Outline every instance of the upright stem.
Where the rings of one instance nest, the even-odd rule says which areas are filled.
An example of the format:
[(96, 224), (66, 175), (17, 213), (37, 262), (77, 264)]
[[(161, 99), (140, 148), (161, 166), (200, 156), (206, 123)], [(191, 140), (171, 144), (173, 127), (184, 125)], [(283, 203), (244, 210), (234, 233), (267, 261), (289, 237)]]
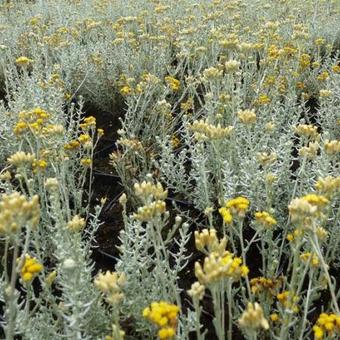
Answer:
[(16, 266), (16, 262), (18, 255), (18, 246), (17, 242), (15, 242), (13, 255), (12, 262), (12, 267), (11, 276), (9, 296), (9, 312), (6, 330), (6, 339), (9, 340), (14, 340), (15, 322), (14, 310), (15, 306), (14, 307), (15, 300), (14, 302), (15, 294), (15, 285), (17, 277)]
[[(288, 219), (283, 231), (282, 240), (278, 257), (278, 266), (276, 272), (276, 274), (278, 274), (279, 266), (283, 252), (284, 245), (286, 241), (286, 237), (288, 232), (288, 227), (291, 222), (290, 217), (288, 217)], [(304, 157), (303, 158), (300, 170), (299, 171), (295, 180), (295, 182), (291, 198), (292, 201), (295, 197), (297, 191), (298, 181), (300, 176), (304, 171), (306, 164), (307, 159), (308, 158)]]
[(305, 330), (305, 326), (307, 321), (307, 314), (308, 314), (310, 298), (312, 285), (313, 279), (312, 281), (313, 276), (313, 272), (312, 271), (309, 277), (309, 282), (308, 287), (307, 294), (305, 302), (304, 312), (303, 319), (301, 327), (301, 331), (300, 333), (299, 340), (303, 340), (303, 335)]
[(227, 291), (228, 309), (228, 340), (232, 340), (232, 302), (232, 285), (231, 280), (228, 280)]
[(218, 283), (211, 287), (211, 291), (213, 300), (214, 312), (215, 316), (213, 321), (217, 335), (218, 340), (225, 340), (224, 320), (222, 320), (221, 303), (221, 296), (222, 292), (220, 290), (220, 286)]
[[(244, 242), (243, 235), (243, 220), (244, 222), (243, 218), (242, 221), (240, 223), (240, 228), (239, 233), (241, 248), (243, 264), (246, 265), (246, 258)], [(248, 297), (252, 302), (253, 298), (251, 292), (250, 284), (248, 276), (245, 277), (247, 289), (248, 295)]]
[[(221, 306), (220, 304), (221, 312), (221, 318), (222, 332), (225, 336), (225, 282), (223, 279), (220, 284), (220, 298)], [(228, 280), (228, 284), (229, 286), (229, 281), (231, 280)]]
[(4, 253), (3, 262), (5, 277), (6, 282), (8, 282), (9, 278), (8, 275), (8, 267), (7, 269), (8, 261), (8, 256), (9, 246), (9, 242), (8, 238), (6, 238), (5, 245)]
[(203, 335), (202, 335), (200, 330), (201, 326), (200, 322), (201, 310), (199, 304), (199, 300), (195, 297), (193, 297), (193, 301), (195, 312), (195, 316), (196, 316), (195, 320), (195, 324), (197, 340), (204, 340)]
[(313, 247), (318, 256), (325, 274), (327, 282), (328, 282), (329, 289), (332, 299), (333, 306), (337, 314), (340, 314), (339, 305), (338, 307), (337, 299), (335, 294), (333, 285), (329, 274), (328, 267), (324, 260), (319, 244), (317, 237), (315, 233), (313, 233), (313, 238), (311, 241)]

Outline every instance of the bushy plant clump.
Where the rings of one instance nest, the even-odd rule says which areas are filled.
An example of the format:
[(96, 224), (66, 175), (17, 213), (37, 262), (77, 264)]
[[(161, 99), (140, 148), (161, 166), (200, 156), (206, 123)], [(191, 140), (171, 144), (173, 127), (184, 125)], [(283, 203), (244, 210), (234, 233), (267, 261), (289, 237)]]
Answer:
[[(185, 0), (169, 1), (74, 0), (16, 1), (0, 4), (0, 142), (0, 236), (1, 252), (0, 301), (2, 337), (36, 339), (190, 339), (337, 339), (340, 335), (339, 282), (339, 219), (340, 89), (339, 32), (340, 6), (338, 1), (256, 0)], [(120, 254), (110, 270), (97, 272), (91, 251), (98, 246), (96, 235), (103, 222), (102, 210), (110, 204), (105, 197), (93, 204), (93, 181), (96, 148), (105, 134), (118, 134), (115, 150), (107, 160), (108, 168), (119, 178), (123, 191), (119, 198), (123, 222), (119, 237), (113, 241)], [(85, 112), (88, 103), (115, 116), (124, 111), (119, 126), (97, 127), (98, 114)]]

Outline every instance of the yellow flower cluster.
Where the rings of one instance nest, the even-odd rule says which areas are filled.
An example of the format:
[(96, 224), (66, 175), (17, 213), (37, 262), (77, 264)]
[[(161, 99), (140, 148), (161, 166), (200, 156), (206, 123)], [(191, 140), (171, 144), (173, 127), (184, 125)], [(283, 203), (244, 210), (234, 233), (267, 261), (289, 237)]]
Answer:
[(211, 140), (215, 140), (222, 139), (228, 137), (234, 128), (231, 126), (224, 127), (224, 128), (219, 124), (216, 126), (210, 124), (205, 120), (197, 120), (195, 121), (189, 125), (189, 129), (193, 131), (197, 140), (203, 140), (201, 141)]
[(238, 36), (234, 33), (230, 33), (225, 36), (223, 36), (224, 39), (219, 40), (219, 45), (224, 48), (227, 49), (233, 49), (237, 48), (238, 44), (239, 44), (239, 40)]
[(81, 129), (86, 130), (92, 127), (95, 127), (96, 125), (96, 118), (92, 116), (91, 116), (84, 118), (83, 122), (80, 124), (79, 125)]
[(219, 212), (223, 219), (224, 223), (228, 224), (232, 223), (233, 219), (232, 215), (229, 209), (225, 208), (226, 207), (221, 207), (219, 210)]
[(277, 223), (276, 219), (267, 212), (266, 211), (262, 211), (260, 212), (256, 212), (255, 215), (255, 220), (260, 224), (268, 228), (272, 227), (272, 226), (277, 224)]
[(144, 199), (150, 198), (151, 199), (162, 200), (166, 199), (168, 193), (167, 190), (164, 190), (162, 184), (158, 182), (157, 184), (154, 184), (150, 182), (143, 181), (142, 183), (135, 183), (134, 185), (134, 189), (136, 196), (141, 198)]
[(24, 262), (20, 271), (20, 274), (23, 281), (27, 283), (32, 281), (43, 269), (43, 265), (35, 258), (32, 257), (27, 254), (25, 256)]
[(133, 214), (133, 217), (138, 220), (144, 222), (150, 221), (155, 217), (165, 213), (166, 209), (166, 204), (163, 200), (158, 200), (138, 208), (137, 213)]
[(332, 67), (332, 71), (337, 74), (340, 74), (340, 65), (335, 65)]
[(311, 63), (311, 59), (310, 55), (306, 54), (302, 54), (300, 57), (299, 61), (301, 69), (301, 70), (305, 70), (310, 64)]
[(192, 98), (188, 98), (188, 100), (184, 102), (183, 101), (180, 105), (180, 107), (184, 112), (188, 113), (191, 109), (192, 110), (194, 106), (194, 102)]
[(339, 154), (340, 152), (340, 140), (334, 140), (328, 141), (330, 140), (325, 140), (324, 149), (326, 153), (326, 154), (331, 155)]
[(197, 281), (192, 284), (190, 289), (188, 291), (189, 297), (190, 295), (193, 299), (197, 299), (200, 300), (203, 298), (205, 291), (205, 286), (201, 284)]
[(271, 279), (263, 277), (257, 277), (250, 280), (251, 290), (253, 294), (259, 294), (263, 292), (275, 296), (277, 295), (277, 290), (281, 287), (282, 283), (282, 280), (278, 279)]
[(249, 206), (250, 203), (248, 199), (243, 197), (237, 197), (234, 199), (232, 199), (226, 202), (225, 206), (220, 208), (219, 212), (223, 219), (224, 223), (229, 224), (231, 224), (233, 220), (233, 216), (235, 215), (239, 217), (244, 217), (247, 210), (248, 210)]
[(80, 144), (78, 140), (71, 140), (71, 141), (64, 145), (64, 149), (68, 151), (71, 151), (76, 149), (80, 147)]
[(90, 135), (86, 133), (87, 134), (81, 134), (78, 138), (79, 143), (81, 144), (85, 144), (91, 142), (91, 140), (92, 140)]
[[(289, 242), (293, 242), (293, 241), (301, 239), (301, 237), (305, 234), (305, 230), (306, 226), (302, 226), (302, 228), (297, 228), (292, 232), (294, 233), (289, 233), (286, 238)], [(315, 231), (315, 232), (317, 236), (320, 240), (324, 240), (328, 235), (328, 233), (325, 229), (321, 227), (317, 227)], [(307, 227), (308, 229), (308, 226)]]
[(15, 62), (18, 66), (25, 67), (26, 67), (33, 62), (33, 60), (28, 58), (29, 57), (21, 56), (17, 58)]
[(265, 94), (261, 94), (255, 101), (254, 104), (258, 106), (265, 105), (269, 104), (271, 101), (272, 100), (268, 97), (269, 96)]
[(143, 311), (143, 317), (147, 319), (153, 323), (160, 328), (158, 332), (159, 339), (171, 339), (175, 337), (177, 324), (177, 316), (180, 310), (178, 306), (169, 303), (164, 301), (159, 302), (155, 302), (151, 303), (150, 307), (145, 308)]
[(321, 72), (317, 77), (317, 80), (322, 81), (324, 81), (328, 79), (329, 77), (329, 73), (326, 71)]
[(276, 313), (272, 313), (270, 316), (271, 321), (275, 323), (275, 322), (279, 322), (280, 320), (280, 318), (278, 314)]
[(319, 266), (320, 262), (318, 256), (316, 254), (308, 252), (306, 252), (302, 254), (301, 253), (300, 258), (301, 260), (307, 263), (309, 260), (312, 267), (316, 267)]
[(242, 259), (238, 257), (234, 257), (232, 254), (227, 251), (225, 251), (223, 255), (218, 254), (214, 252), (205, 257), (203, 266), (203, 268), (199, 262), (195, 262), (195, 275), (201, 284), (206, 285), (213, 284), (223, 279), (231, 279), (237, 281), (242, 277), (246, 277), (249, 272), (248, 266), (242, 265)]
[(6, 171), (0, 173), (0, 180), (3, 181), (10, 181), (12, 178), (12, 173), (11, 175), (10, 171), (6, 170)]
[(236, 215), (240, 217), (244, 217), (246, 215), (245, 214), (249, 208), (250, 203), (248, 199), (244, 197), (240, 196), (226, 202), (226, 208), (229, 209), (232, 214), (232, 215)]
[(264, 129), (265, 127), (265, 132), (270, 133), (271, 133), (275, 130), (276, 126), (275, 123), (271, 122), (267, 122), (269, 123), (266, 123)]
[(223, 70), (220, 70), (214, 67), (212, 67), (205, 69), (203, 72), (203, 76), (202, 80), (205, 81), (213, 81), (222, 77), (223, 73)]
[(312, 125), (304, 124), (300, 124), (295, 127), (295, 132), (297, 135), (306, 137), (312, 139), (317, 139), (317, 138), (319, 135), (318, 131), (316, 126)]
[(67, 223), (67, 227), (70, 231), (77, 232), (81, 231), (85, 226), (86, 223), (84, 218), (82, 218), (78, 215), (76, 215)]
[(292, 221), (302, 221), (307, 218), (311, 218), (320, 217), (323, 209), (329, 202), (327, 198), (321, 195), (313, 194), (309, 194), (300, 198), (296, 198), (292, 200), (288, 207)]
[(277, 155), (276, 153), (272, 153), (262, 152), (257, 154), (257, 159), (259, 163), (263, 166), (267, 166), (273, 164), (277, 159)]
[(170, 89), (175, 92), (179, 91), (180, 87), (180, 81), (175, 78), (170, 76), (166, 76), (165, 79), (166, 82)]
[(13, 130), (14, 134), (19, 135), (25, 132), (30, 131), (36, 134), (44, 134), (59, 133), (59, 130), (63, 130), (63, 126), (52, 126), (50, 125), (46, 126), (47, 122), (51, 115), (46, 111), (40, 108), (41, 107), (37, 107), (29, 111), (23, 111), (19, 113), (19, 120), (15, 126)]
[(329, 90), (323, 89), (322, 88), (319, 92), (319, 96), (322, 98), (327, 98), (331, 96), (332, 96), (333, 92)]
[(91, 167), (92, 165), (92, 159), (88, 158), (84, 158), (80, 160), (80, 164), (85, 167)]
[(336, 177), (328, 176), (327, 177), (318, 179), (314, 187), (318, 190), (317, 191), (327, 196), (331, 196), (335, 193), (340, 190), (340, 177)]
[(240, 327), (244, 328), (249, 329), (255, 330), (263, 328), (265, 330), (269, 329), (269, 324), (264, 315), (262, 307), (257, 303), (255, 302), (254, 304), (250, 303), (248, 303), (247, 309), (244, 311), (240, 319), (238, 320)]
[(117, 84), (120, 89), (119, 91), (121, 95), (126, 96), (127, 96), (131, 95), (135, 93), (134, 89), (135, 85), (135, 81), (136, 82), (134, 78), (127, 78), (125, 74), (122, 74)]
[(305, 157), (308, 159), (315, 159), (316, 156), (320, 147), (319, 143), (316, 140), (315, 142), (311, 142), (306, 146), (301, 147), (298, 151), (298, 152), (301, 157)]
[[(206, 252), (207, 254), (215, 252), (216, 253), (220, 255), (224, 254), (227, 243), (227, 241), (225, 237), (223, 237), (220, 241), (217, 237), (217, 234), (215, 229), (205, 229), (201, 232), (195, 231), (195, 243), (196, 247), (199, 251)], [(205, 251), (205, 248), (207, 248), (207, 251)]]
[(313, 326), (314, 336), (316, 340), (320, 340), (325, 338), (336, 337), (336, 336), (340, 337), (340, 315), (322, 313), (317, 320), (315, 325)]
[(98, 290), (100, 290), (105, 296), (108, 303), (113, 305), (117, 305), (124, 297), (122, 290), (126, 282), (126, 278), (124, 273), (119, 273), (107, 271), (105, 274), (101, 273), (98, 274), (94, 281), (94, 284)]
[[(160, 79), (156, 76), (150, 73), (143, 73), (141, 77), (141, 81), (137, 84), (136, 89), (137, 93), (141, 93), (145, 90), (144, 89), (151, 85), (155, 85), (159, 83), (160, 83)], [(174, 80), (172, 80), (171, 84), (174, 85), (178, 84), (178, 90), (180, 84), (178, 80), (176, 83), (176, 79)], [(175, 88), (177, 88), (176, 85)], [(173, 89), (174, 91), (176, 90), (174, 89)]]
[(18, 231), (26, 224), (30, 224), (34, 227), (39, 223), (40, 215), (40, 209), (39, 200), (38, 196), (33, 196), (30, 201), (23, 195), (21, 195), (17, 192), (9, 194), (4, 194), (0, 203), (0, 234), (9, 235)]
[(254, 110), (242, 110), (237, 113), (237, 115), (241, 122), (247, 125), (253, 124), (255, 123), (257, 118), (256, 114)]
[(59, 186), (59, 183), (57, 179), (53, 177), (51, 177), (46, 179), (44, 185), (45, 189), (52, 192), (53, 191), (57, 190)]
[(180, 145), (180, 139), (175, 135), (173, 135), (171, 139), (171, 146), (175, 149), (179, 147)]
[(287, 309), (291, 310), (293, 313), (297, 313), (299, 312), (299, 308), (297, 304), (298, 300), (299, 302), (299, 297), (293, 294), (289, 291), (284, 291), (281, 293), (277, 294), (277, 298), (280, 303)]
[(300, 228), (298, 228), (294, 230), (293, 233), (288, 233), (286, 239), (290, 242), (292, 242), (297, 239), (301, 239), (299, 238), (304, 235), (304, 231)]
[(41, 159), (37, 160), (35, 160), (32, 165), (33, 171), (33, 173), (37, 173), (39, 171), (44, 171), (48, 165), (48, 164), (45, 160)]
[(302, 199), (306, 201), (313, 206), (318, 208), (322, 208), (328, 204), (329, 202), (329, 200), (323, 196), (321, 195), (312, 194), (308, 194), (302, 197)]
[(126, 85), (125, 85), (120, 89), (120, 93), (124, 96), (127, 96), (132, 94), (133, 90), (130, 86)]
[(225, 67), (226, 72), (228, 73), (232, 73), (238, 71), (238, 70), (240, 66), (240, 62), (236, 60), (230, 60), (226, 61), (224, 65)]
[[(242, 264), (242, 259), (234, 256), (229, 252), (225, 250), (227, 241), (224, 237), (220, 241), (217, 237), (216, 230), (214, 229), (209, 230), (205, 229), (200, 233), (196, 231), (195, 234), (195, 242), (197, 249), (203, 252), (207, 255), (204, 260), (203, 266), (198, 262), (195, 263), (195, 274), (199, 282), (203, 288), (199, 290), (204, 292), (204, 285), (214, 284), (216, 282), (222, 279), (231, 279), (236, 281), (243, 277), (247, 276), (249, 271), (248, 267)], [(192, 294), (195, 294), (192, 289)]]
[(124, 146), (133, 151), (139, 151), (139, 152), (143, 150), (144, 149), (143, 146), (142, 142), (135, 138), (133, 139), (123, 138), (119, 138), (117, 142), (117, 144)]
[(19, 151), (14, 154), (10, 156), (7, 160), (8, 163), (18, 168), (27, 166), (30, 167), (35, 161), (35, 157), (34, 155), (30, 153), (26, 153), (22, 151)]

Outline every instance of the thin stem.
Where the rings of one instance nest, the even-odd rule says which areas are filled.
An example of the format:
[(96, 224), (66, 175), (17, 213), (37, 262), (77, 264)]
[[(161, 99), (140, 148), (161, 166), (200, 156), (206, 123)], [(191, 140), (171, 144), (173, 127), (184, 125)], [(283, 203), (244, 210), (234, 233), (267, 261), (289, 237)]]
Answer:
[(201, 309), (199, 305), (199, 300), (195, 297), (193, 297), (193, 301), (195, 312), (195, 317), (196, 315), (195, 322), (195, 326), (196, 330), (197, 340), (204, 340), (203, 334), (202, 336), (200, 329), (201, 327), (200, 321), (201, 313)]
[(309, 278), (309, 282), (308, 287), (307, 294), (305, 302), (303, 319), (300, 333), (299, 340), (303, 340), (303, 335), (305, 330), (307, 319), (307, 314), (308, 314), (310, 298), (312, 285), (313, 281), (313, 276), (314, 272), (312, 271)]
[(4, 253), (3, 262), (5, 277), (6, 282), (8, 282), (9, 279), (8, 274), (8, 267), (7, 269), (8, 262), (8, 258), (9, 244), (9, 240), (10, 239), (6, 238), (5, 245)]
[[(242, 221), (240, 223), (239, 235), (241, 247), (242, 257), (243, 263), (246, 267), (246, 253), (244, 244), (243, 233), (243, 225), (244, 219), (242, 219)], [(248, 294), (248, 298), (253, 302), (253, 298), (251, 292), (250, 284), (249, 279), (247, 274), (245, 277), (247, 289)]]
[(232, 340), (232, 300), (232, 284), (230, 279), (228, 282), (227, 289), (228, 315), (228, 340)]
[(15, 308), (14, 304), (15, 286), (16, 281), (17, 277), (16, 266), (16, 262), (18, 255), (18, 247), (19, 249), (17, 242), (15, 242), (13, 255), (12, 260), (11, 280), (10, 282), (9, 303), (9, 313), (6, 331), (6, 339), (11, 340), (15, 339), (14, 338), (15, 324), (14, 307)]
[[(289, 216), (288, 219), (283, 231), (282, 241), (280, 247), (280, 249), (278, 257), (278, 266), (277, 268), (276, 275), (278, 275), (279, 265), (280, 264), (283, 251), (284, 245), (286, 241), (286, 237), (288, 232), (288, 227), (291, 221)], [(295, 182), (291, 198), (292, 201), (295, 197), (297, 189), (298, 184), (298, 180), (300, 176), (304, 171), (307, 159), (305, 156), (302, 161), (302, 164), (300, 169), (295, 180)]]
[(220, 340), (225, 340), (224, 325), (223, 327), (224, 319), (222, 322), (221, 317), (222, 313), (221, 312), (221, 298), (220, 300), (221, 294), (218, 283), (217, 285), (216, 283), (211, 289), (212, 297), (213, 298), (214, 318), (213, 323), (216, 331), (217, 337)]
[(313, 233), (313, 238), (311, 239), (311, 243), (314, 249), (318, 256), (325, 274), (327, 282), (328, 282), (329, 289), (332, 299), (333, 307), (334, 307), (337, 314), (340, 314), (340, 312), (333, 286), (330, 275), (329, 274), (328, 267), (324, 260), (319, 244), (318, 239), (315, 233)]

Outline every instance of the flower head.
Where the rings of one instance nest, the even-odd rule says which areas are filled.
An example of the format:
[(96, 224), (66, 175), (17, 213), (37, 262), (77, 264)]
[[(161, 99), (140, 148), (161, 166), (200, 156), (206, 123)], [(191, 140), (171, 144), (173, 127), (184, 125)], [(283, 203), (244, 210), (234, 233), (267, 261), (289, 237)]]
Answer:
[(166, 82), (170, 89), (175, 92), (179, 91), (180, 87), (180, 81), (175, 78), (170, 76), (166, 76), (165, 79)]
[(226, 208), (230, 209), (231, 213), (240, 217), (244, 217), (247, 210), (248, 210), (250, 203), (248, 199), (244, 197), (239, 196), (226, 202)]
[(243, 328), (246, 328), (254, 330), (262, 328), (266, 330), (269, 329), (269, 325), (267, 320), (266, 320), (264, 316), (262, 307), (259, 304), (255, 302), (255, 304), (249, 303), (248, 304), (247, 308), (243, 313), (241, 317), (238, 321), (239, 321), (239, 325)]
[(277, 223), (276, 219), (267, 212), (266, 211), (262, 211), (260, 212), (256, 212), (255, 215), (255, 220), (260, 224), (261, 224), (267, 228), (271, 228), (273, 226), (277, 224)]
[(210, 253), (214, 252), (218, 254), (223, 255), (226, 247), (227, 241), (225, 237), (220, 240), (218, 239), (217, 234), (215, 229), (205, 229), (201, 232), (195, 231), (195, 244), (197, 249), (204, 252), (205, 248), (207, 248), (207, 252)]
[(232, 223), (233, 220), (232, 215), (230, 211), (231, 210), (224, 207), (222, 207), (218, 210), (223, 219), (224, 223), (228, 224)]
[(340, 336), (340, 315), (332, 314), (321, 313), (314, 326), (313, 325), (314, 336), (316, 340), (324, 339), (324, 337), (329, 338), (335, 335)]
[(35, 258), (30, 256), (31, 255), (26, 254), (25, 257), (20, 273), (22, 280), (27, 283), (32, 281), (43, 269), (43, 265)]
[(15, 62), (18, 66), (25, 67), (32, 63), (33, 61), (34, 60), (27, 58), (29, 57), (22, 56), (20, 57), (18, 57)]
[(10, 234), (18, 232), (24, 225), (29, 223), (33, 227), (37, 225), (39, 221), (40, 217), (40, 209), (39, 200), (38, 196), (33, 196), (29, 201), (25, 196), (18, 193), (18, 192), (14, 192), (10, 194), (4, 194), (0, 203), (0, 234), (10, 235)]
[(256, 121), (257, 117), (254, 110), (242, 110), (244, 111), (239, 111), (237, 114), (238, 117), (242, 123), (247, 125), (254, 124)]
[(180, 310), (178, 306), (164, 301), (154, 302), (148, 307), (143, 310), (143, 317), (147, 319), (159, 327), (160, 327), (158, 334), (161, 339), (171, 339), (175, 336), (175, 332), (177, 325), (177, 316)]
[(30, 153), (26, 153), (22, 151), (18, 151), (7, 159), (8, 163), (16, 167), (20, 167), (31, 166), (35, 160), (35, 159), (34, 155)]
[(196, 299), (200, 300), (203, 298), (205, 291), (205, 286), (201, 284), (197, 281), (193, 283), (190, 290), (188, 290), (188, 294), (194, 299)]
[(292, 200), (288, 207), (289, 209), (290, 215), (293, 222), (295, 221), (304, 220), (307, 218), (314, 218), (320, 216), (323, 209), (330, 201), (324, 196), (315, 194), (309, 194), (300, 198), (296, 198)]
[(67, 224), (67, 228), (72, 231), (75, 232), (81, 231), (84, 227), (86, 223), (84, 218), (82, 218), (78, 215), (75, 215)]
[(126, 278), (124, 273), (119, 273), (107, 271), (105, 274), (101, 273), (98, 274), (94, 281), (94, 285), (105, 295), (107, 302), (113, 305), (117, 305), (124, 297), (122, 290), (125, 284)]

